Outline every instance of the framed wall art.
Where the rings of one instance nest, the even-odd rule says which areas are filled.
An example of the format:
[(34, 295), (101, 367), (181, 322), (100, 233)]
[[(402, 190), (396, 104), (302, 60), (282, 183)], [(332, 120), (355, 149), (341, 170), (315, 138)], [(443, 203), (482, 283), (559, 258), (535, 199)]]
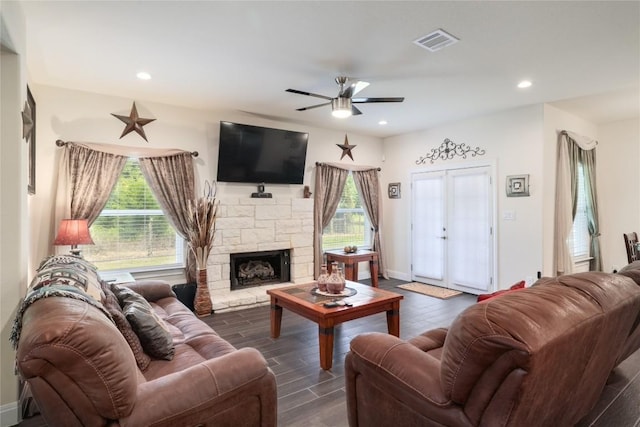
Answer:
[(23, 129), (23, 137), (25, 138), (28, 145), (28, 157), (29, 161), (28, 170), (28, 194), (35, 194), (36, 190), (36, 104), (32, 94), (28, 86), (27, 87), (27, 98), (25, 112), (29, 115), (30, 122), (28, 127), (27, 125), (26, 133)]
[(388, 197), (392, 199), (397, 199), (401, 198), (401, 183), (397, 182), (395, 183), (389, 183), (388, 186)]
[(527, 174), (525, 175), (517, 175), (507, 176), (506, 185), (506, 193), (507, 197), (525, 197), (529, 196), (529, 175)]

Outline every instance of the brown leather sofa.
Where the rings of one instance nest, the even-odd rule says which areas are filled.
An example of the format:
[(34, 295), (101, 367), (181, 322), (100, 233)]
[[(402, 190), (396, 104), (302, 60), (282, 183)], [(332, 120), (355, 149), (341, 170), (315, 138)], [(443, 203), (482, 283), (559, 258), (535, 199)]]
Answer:
[(361, 335), (352, 340), (345, 362), (349, 426), (573, 426), (590, 411), (597, 401), (611, 372), (617, 364), (640, 320), (640, 287), (628, 277), (603, 273), (581, 273), (557, 278), (540, 279), (532, 288), (506, 294), (472, 306), (459, 315), (448, 329), (431, 330), (406, 342), (388, 334), (374, 333)]
[(17, 366), (22, 378), (28, 382), (37, 404), (49, 426), (275, 426), (277, 422), (277, 397), (275, 377), (261, 354), (253, 348), (236, 349), (218, 335), (177, 300), (169, 285), (160, 281), (131, 284), (132, 289), (144, 296), (167, 326), (173, 338), (174, 356), (172, 360), (152, 360), (143, 372), (139, 369), (131, 349), (121, 333), (101, 310), (85, 302), (71, 298), (49, 297), (34, 302), (24, 312), (17, 354)]

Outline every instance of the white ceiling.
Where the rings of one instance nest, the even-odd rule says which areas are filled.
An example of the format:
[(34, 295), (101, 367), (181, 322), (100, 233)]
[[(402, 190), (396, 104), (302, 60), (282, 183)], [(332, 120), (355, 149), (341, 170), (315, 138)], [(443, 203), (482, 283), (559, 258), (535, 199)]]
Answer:
[[(440, 1), (297, 1), (227, 1), (86, 1), (21, 1), (26, 16), (29, 80), (36, 83), (125, 97), (139, 102), (150, 101), (202, 109), (243, 111), (269, 118), (383, 137), (419, 130), (443, 123), (520, 106), (548, 102), (599, 124), (640, 116), (640, 2), (590, 1)], [(338, 89), (333, 79), (339, 75), (353, 76), (371, 83), (357, 96), (370, 97), (405, 96), (403, 104), (358, 104), (364, 115), (343, 119), (332, 118), (329, 106), (303, 112), (294, 109), (320, 103), (320, 99), (284, 92), (287, 87), (336, 97)], [(412, 41), (440, 27), (460, 39), (458, 43), (433, 53), (414, 45)], [(139, 81), (134, 75), (142, 69), (154, 76), (150, 81)], [(522, 79), (530, 79), (534, 86), (523, 91), (515, 86)], [(385, 127), (377, 124), (382, 118), (389, 122)]]

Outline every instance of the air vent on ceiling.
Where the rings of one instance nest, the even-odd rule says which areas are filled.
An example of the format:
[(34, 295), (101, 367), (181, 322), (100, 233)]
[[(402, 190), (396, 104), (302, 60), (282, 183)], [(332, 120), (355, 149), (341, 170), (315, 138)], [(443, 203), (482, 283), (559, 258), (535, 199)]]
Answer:
[(441, 29), (439, 29), (414, 41), (415, 44), (428, 50), (434, 52), (439, 50), (445, 47), (453, 44), (459, 41), (459, 39)]

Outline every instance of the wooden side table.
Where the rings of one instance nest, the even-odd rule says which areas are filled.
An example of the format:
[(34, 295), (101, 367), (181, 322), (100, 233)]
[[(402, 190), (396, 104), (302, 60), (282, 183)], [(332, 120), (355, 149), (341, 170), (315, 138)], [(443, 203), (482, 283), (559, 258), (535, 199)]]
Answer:
[(354, 253), (346, 253), (342, 250), (325, 251), (328, 267), (328, 272), (331, 273), (331, 262), (336, 261), (334, 262), (344, 263), (344, 274), (346, 280), (357, 281), (358, 277), (358, 263), (361, 262), (368, 261), (369, 263), (372, 287), (378, 287), (378, 253), (374, 251), (364, 250), (359, 250)]

